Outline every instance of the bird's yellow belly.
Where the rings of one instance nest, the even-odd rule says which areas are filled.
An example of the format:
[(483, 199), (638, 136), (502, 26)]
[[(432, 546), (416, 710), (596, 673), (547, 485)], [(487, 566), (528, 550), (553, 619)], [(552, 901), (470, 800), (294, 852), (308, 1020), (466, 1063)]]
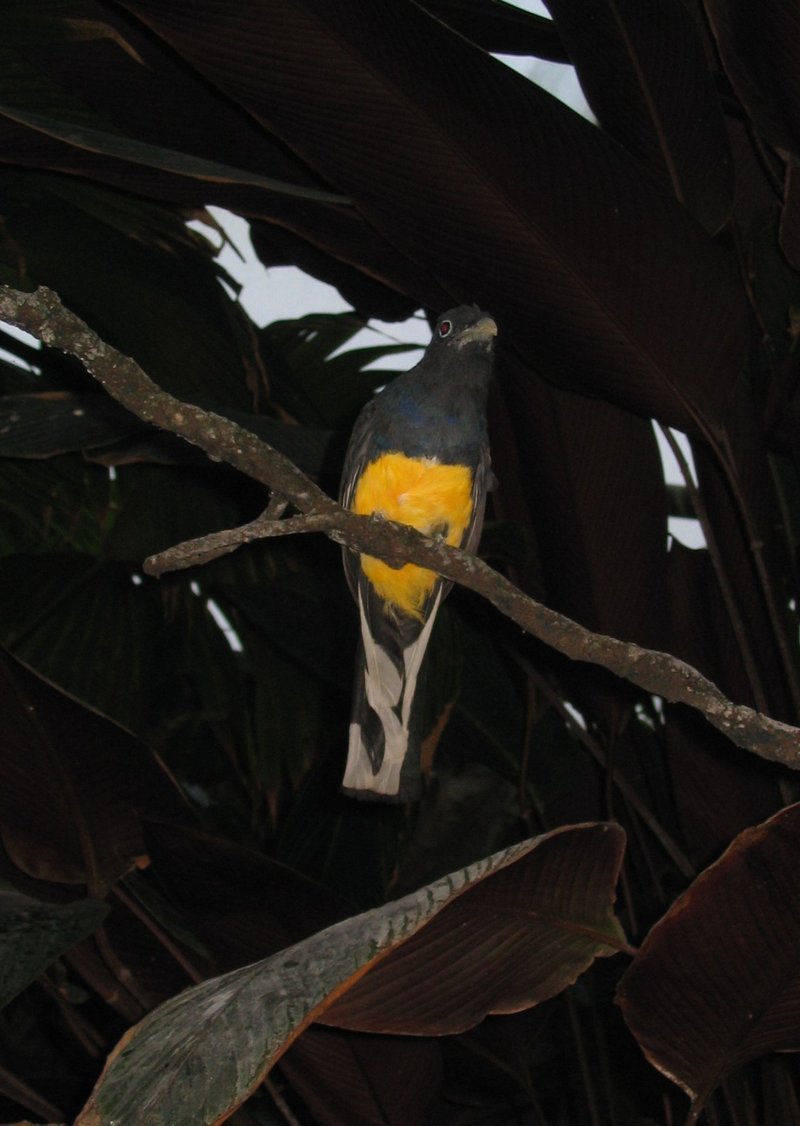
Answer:
[[(434, 459), (414, 459), (399, 453), (390, 453), (378, 458), (366, 467), (356, 487), (351, 508), (361, 515), (379, 514), (390, 520), (410, 525), (426, 535), (442, 535), (447, 543), (454, 546), (461, 545), (472, 515), (472, 472), (468, 466), (442, 464)], [(429, 570), (410, 563), (396, 568), (372, 556), (361, 555), (361, 566), (366, 576), (381, 598), (410, 616), (421, 618), (421, 610), (434, 585), (437, 575)]]

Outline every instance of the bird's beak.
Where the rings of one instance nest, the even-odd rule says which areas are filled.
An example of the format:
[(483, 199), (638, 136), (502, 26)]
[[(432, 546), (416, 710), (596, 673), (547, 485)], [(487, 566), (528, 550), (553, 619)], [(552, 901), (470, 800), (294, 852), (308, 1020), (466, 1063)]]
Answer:
[(462, 331), (459, 335), (458, 343), (460, 345), (475, 341), (488, 341), (492, 338), (497, 336), (498, 329), (496, 323), (493, 318), (487, 316), (482, 318), (476, 323)]

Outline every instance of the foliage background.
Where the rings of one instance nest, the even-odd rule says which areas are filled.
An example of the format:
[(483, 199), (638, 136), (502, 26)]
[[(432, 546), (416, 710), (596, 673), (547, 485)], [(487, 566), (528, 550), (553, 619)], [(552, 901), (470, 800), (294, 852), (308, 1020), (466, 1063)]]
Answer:
[[(552, 24), (492, 0), (254, 3), (48, 0), (4, 7), (0, 105), (0, 283), (50, 286), (109, 343), (133, 356), (162, 387), (251, 427), (335, 492), (344, 441), (357, 409), (386, 374), (363, 370), (377, 350), (332, 356), (370, 317), (394, 320), (475, 300), (501, 325), (501, 353), (490, 413), (497, 488), (481, 552), (536, 597), (593, 629), (676, 654), (700, 668), (731, 697), (789, 722), (798, 722), (797, 635), (798, 113), (797, 16), (788, 0), (754, 16), (737, 0), (551, 3)], [(796, 798), (796, 775), (738, 750), (687, 709), (658, 704), (589, 665), (572, 666), (460, 590), (451, 595), (435, 635), (428, 689), (432, 772), (418, 808), (354, 804), (338, 795), (355, 625), (334, 545), (309, 538), (263, 543), (158, 582), (142, 575), (142, 559), (185, 538), (248, 521), (264, 507), (263, 490), (114, 406), (79, 366), (52, 350), (39, 354), (3, 332), (2, 346), (33, 367), (2, 362), (0, 636), (6, 651), (1, 874), (14, 889), (53, 905), (107, 898), (110, 914), (77, 945), (71, 929), (1, 1016), (4, 1116), (73, 1117), (124, 1029), (192, 979), (261, 957), (352, 911), (375, 906), (529, 835), (582, 821), (618, 820), (629, 834), (618, 904), (629, 940), (638, 945), (681, 892), (741, 834)], [(493, 1017), (400, 1066), (424, 1041), (358, 1039), (358, 1066), (325, 1070), (324, 1031), (310, 1029), (282, 1062), (281, 1088), (300, 1121), (635, 1123), (680, 1121), (687, 1098), (650, 1064), (674, 1076), (669, 1044), (689, 1037), (710, 1086), (731, 1072), (705, 1112), (710, 1122), (798, 1121), (793, 1057), (753, 1058), (797, 1044), (797, 1012), (782, 1013), (780, 1030), (712, 1060), (700, 979), (676, 985), (686, 1018), (654, 1045), (613, 1001), (625, 958), (599, 961), (572, 989), (525, 1013)], [(210, 244), (185, 224), (213, 203), (247, 217), (265, 265), (292, 263), (338, 287), (355, 311), (257, 327), (223, 287)], [(600, 127), (592, 126), (489, 56), (490, 50), (574, 61)], [(798, 926), (796, 892), (786, 891), (776, 930), (756, 926), (751, 872), (725, 891), (749, 966), (781, 961), (772, 943)], [(680, 490), (664, 484), (651, 419), (689, 434), (699, 478)], [(692, 552), (666, 537), (667, 516), (690, 511), (700, 518), (709, 548)], [(209, 611), (209, 598), (225, 611), (244, 647), (234, 653)], [(270, 895), (272, 862), (288, 866), (300, 883)], [(271, 1100), (259, 1093), (241, 1113), (268, 1122)], [(767, 866), (775, 882), (797, 863), (789, 848)], [(22, 717), (31, 700), (45, 720), (32, 732)], [(708, 951), (710, 932), (702, 927), (686, 949)], [(796, 989), (788, 961), (780, 995)]]

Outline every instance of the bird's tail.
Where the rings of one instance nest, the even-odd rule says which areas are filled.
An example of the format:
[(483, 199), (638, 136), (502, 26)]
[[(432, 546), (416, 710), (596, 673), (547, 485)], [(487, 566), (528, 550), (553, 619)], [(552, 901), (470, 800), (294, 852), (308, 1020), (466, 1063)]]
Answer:
[(415, 797), (419, 787), (419, 766), (418, 709), (414, 708), (420, 670), (441, 598), (441, 591), (437, 593), (424, 624), (409, 637), (388, 629), (372, 626), (359, 591), (359, 607), (361, 622), (361, 641), (358, 652), (347, 762), (342, 787), (351, 796), (375, 800), (406, 801)]

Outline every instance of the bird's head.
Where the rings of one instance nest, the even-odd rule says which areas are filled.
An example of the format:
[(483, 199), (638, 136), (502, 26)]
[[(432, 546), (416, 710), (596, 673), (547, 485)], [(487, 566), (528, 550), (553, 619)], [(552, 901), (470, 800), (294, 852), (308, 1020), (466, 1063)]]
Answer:
[(457, 307), (441, 315), (435, 325), (431, 342), (432, 347), (458, 351), (468, 346), (477, 346), (488, 351), (492, 350), (497, 332), (497, 325), (493, 318), (476, 305)]

